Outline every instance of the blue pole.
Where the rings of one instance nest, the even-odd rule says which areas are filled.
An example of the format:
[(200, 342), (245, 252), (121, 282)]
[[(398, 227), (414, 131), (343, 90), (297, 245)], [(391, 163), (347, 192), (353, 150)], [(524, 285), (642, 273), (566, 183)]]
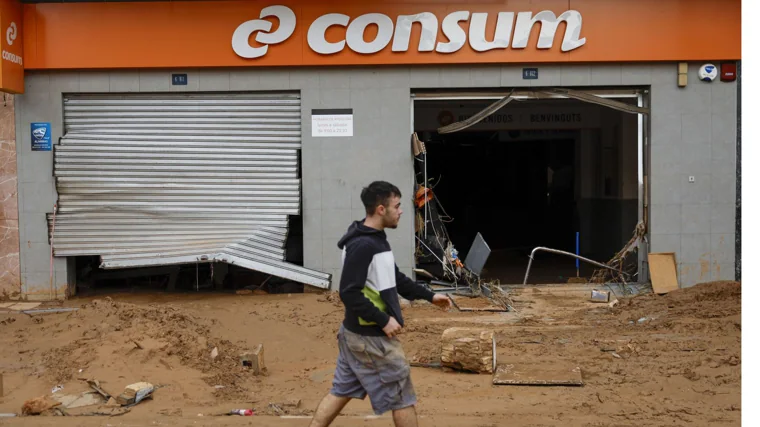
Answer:
[[(579, 232), (576, 232), (576, 255), (580, 256), (579, 251)], [(576, 258), (576, 272), (578, 278), (579, 276), (579, 259)]]

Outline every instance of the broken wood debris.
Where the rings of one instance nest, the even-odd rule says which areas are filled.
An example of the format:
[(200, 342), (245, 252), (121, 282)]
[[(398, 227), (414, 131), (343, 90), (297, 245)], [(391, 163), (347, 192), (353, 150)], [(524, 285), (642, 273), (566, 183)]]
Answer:
[(494, 369), (495, 347), (495, 339), (493, 331), (464, 328), (449, 328), (443, 332), (441, 340), (441, 362), (442, 366), (464, 371), (479, 373), (493, 373)]
[(259, 344), (252, 352), (248, 352), (241, 355), (240, 358), (242, 366), (252, 369), (254, 375), (259, 375), (266, 374), (267, 370), (264, 361), (264, 349), (263, 344)]
[(627, 277), (632, 277), (638, 268), (637, 263), (625, 263), (629, 255), (637, 251), (639, 247), (639, 242), (643, 239), (646, 234), (646, 223), (642, 220), (635, 227), (632, 237), (621, 250), (617, 253), (606, 264), (612, 268), (602, 268), (595, 271), (592, 276), (589, 282), (599, 284), (612, 282), (624, 284), (624, 291), (626, 291)]
[(61, 403), (57, 401), (51, 399), (47, 396), (41, 396), (26, 401), (22, 407), (22, 415), (40, 415), (44, 413), (49, 410), (61, 405)]
[(83, 392), (85, 393), (70, 395), (58, 395), (53, 397), (53, 399), (61, 403), (61, 406), (66, 409), (74, 409), (91, 406), (100, 405), (105, 403), (105, 398), (97, 392)]
[(84, 379), (80, 378), (80, 380), (85, 381), (92, 389), (100, 394), (104, 399), (108, 400), (112, 398), (113, 394), (109, 393), (104, 389), (99, 381), (94, 379)]
[(567, 365), (562, 363), (541, 365), (525, 363), (527, 364), (507, 364), (499, 365), (494, 373), (493, 382), (494, 385), (544, 386), (583, 386), (581, 368), (577, 366)]

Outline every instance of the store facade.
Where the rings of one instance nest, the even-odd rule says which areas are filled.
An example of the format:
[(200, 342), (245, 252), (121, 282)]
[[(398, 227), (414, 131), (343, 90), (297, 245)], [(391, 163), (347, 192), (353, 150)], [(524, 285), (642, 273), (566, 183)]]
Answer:
[[(364, 216), (359, 196), (362, 187), (377, 178), (392, 181), (411, 200), (415, 181), (410, 142), (412, 133), (433, 132), (447, 113), (459, 121), (511, 92), (526, 102), (525, 123), (514, 126), (511, 114), (500, 127), (498, 115), (478, 125), (507, 140), (509, 131), (577, 131), (576, 199), (608, 200), (621, 218), (612, 233), (629, 237), (637, 221), (646, 222), (647, 238), (640, 255), (640, 280), (647, 280), (647, 252), (676, 252), (680, 286), (735, 277), (736, 206), (737, 82), (729, 75), (740, 59), (740, 1), (548, 1), (500, 2), (479, 5), (405, 1), (371, 4), (292, 2), (127, 2), (18, 4), (13, 33), (3, 9), (3, 91), (14, 93), (17, 174), (20, 298), (43, 299), (65, 298), (76, 279), (74, 257), (101, 256), (104, 268), (152, 267), (175, 263), (221, 261), (291, 278), (318, 287), (337, 287), (341, 262), (337, 242), (351, 221)], [(400, 268), (411, 275), (416, 245), (411, 202), (398, 230), (388, 233)], [(592, 177), (583, 178), (586, 140), (594, 137), (583, 129), (600, 129), (617, 148)], [(555, 91), (568, 90), (632, 105), (644, 112), (622, 113), (616, 125), (604, 130), (610, 117), (603, 106), (574, 98), (575, 104), (550, 104), (569, 99)], [(283, 262), (288, 217), (302, 220), (302, 267)], [(605, 213), (592, 206), (585, 226), (591, 234)], [(698, 79), (703, 66), (713, 63), (717, 77), (709, 82)], [(22, 41), (22, 52), (9, 52)]]

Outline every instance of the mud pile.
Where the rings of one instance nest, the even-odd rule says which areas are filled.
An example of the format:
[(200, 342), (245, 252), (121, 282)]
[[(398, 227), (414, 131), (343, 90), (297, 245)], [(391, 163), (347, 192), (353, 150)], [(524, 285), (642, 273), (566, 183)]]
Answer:
[[(67, 319), (69, 329), (76, 327), (83, 330), (80, 337), (64, 346), (53, 349), (43, 354), (43, 362), (46, 377), (59, 384), (77, 378), (79, 369), (85, 370), (88, 365), (103, 355), (104, 348), (111, 350), (110, 358), (139, 358), (143, 363), (158, 362), (170, 370), (180, 367), (189, 367), (202, 372), (205, 383), (218, 388), (220, 396), (244, 392), (239, 379), (251, 376), (238, 360), (243, 348), (239, 345), (212, 335), (211, 328), (215, 320), (204, 319), (185, 313), (180, 309), (171, 305), (156, 305), (142, 306), (114, 301), (109, 297), (84, 305)], [(217, 357), (212, 357), (212, 351), (216, 348)], [(129, 351), (124, 351), (125, 346), (133, 346)], [(120, 349), (113, 348), (120, 345)]]

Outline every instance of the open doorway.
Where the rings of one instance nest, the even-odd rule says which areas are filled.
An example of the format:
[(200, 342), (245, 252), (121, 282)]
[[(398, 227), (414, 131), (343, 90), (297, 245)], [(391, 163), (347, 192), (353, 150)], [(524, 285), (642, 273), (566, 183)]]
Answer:
[[(639, 129), (637, 115), (614, 110), (607, 107), (569, 99), (527, 99), (509, 104), (475, 125), (460, 131), (442, 134), (437, 131), (441, 126), (464, 120), (489, 106), (494, 99), (439, 99), (430, 97), (414, 100), (414, 130), (426, 147), (426, 173), (429, 185), (444, 211), (446, 230), (461, 259), (465, 259), (476, 234), (480, 232), (492, 251), (481, 277), (499, 280), (503, 283), (522, 283), (531, 251), (540, 246), (562, 250), (605, 263), (629, 241), (639, 219), (638, 171), (639, 167)], [(531, 283), (563, 283), (576, 276), (590, 277), (595, 267), (561, 255), (537, 253), (531, 272)]]

